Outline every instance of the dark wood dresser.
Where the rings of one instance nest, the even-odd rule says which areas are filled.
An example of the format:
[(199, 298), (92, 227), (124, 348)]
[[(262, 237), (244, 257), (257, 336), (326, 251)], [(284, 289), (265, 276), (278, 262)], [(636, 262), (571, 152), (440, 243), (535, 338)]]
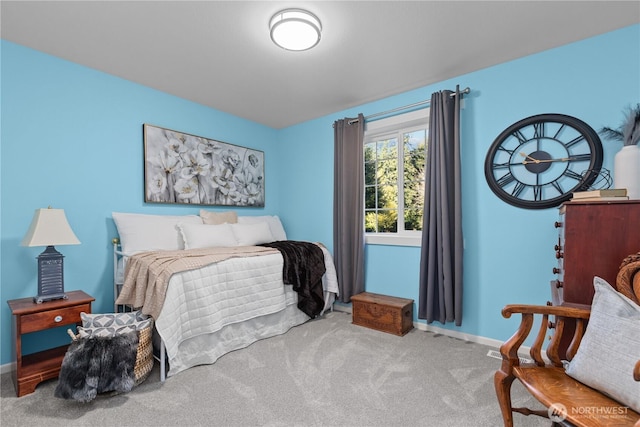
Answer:
[[(553, 268), (553, 273), (557, 275), (557, 279), (551, 282), (552, 305), (591, 305), (594, 294), (593, 281), (594, 276), (599, 276), (615, 287), (616, 279), (622, 261), (629, 255), (640, 251), (640, 200), (632, 201), (612, 201), (566, 202), (559, 209), (559, 220), (554, 224), (560, 233), (555, 248), (558, 266)], [(559, 349), (559, 354), (564, 357), (575, 330), (575, 322), (566, 322)], [(548, 326), (552, 329), (555, 325), (552, 320)]]
[(553, 271), (557, 278), (552, 284), (552, 295), (556, 290), (558, 294), (553, 303), (565, 303), (590, 305), (594, 296), (593, 277), (597, 275), (608, 281), (611, 285), (615, 287), (616, 277), (621, 263), (626, 256), (640, 251), (640, 199), (631, 201), (613, 201), (567, 202), (559, 208), (559, 221), (555, 224), (559, 232), (558, 242), (555, 248), (558, 265)]

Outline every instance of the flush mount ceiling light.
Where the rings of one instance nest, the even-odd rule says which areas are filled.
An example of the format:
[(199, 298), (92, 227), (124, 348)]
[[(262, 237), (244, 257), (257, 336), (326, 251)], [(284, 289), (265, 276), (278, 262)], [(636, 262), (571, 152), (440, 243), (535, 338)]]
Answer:
[(307, 50), (317, 45), (321, 37), (321, 24), (319, 19), (314, 15), (306, 10), (298, 9), (286, 9), (275, 14), (271, 19), (269, 25), (271, 38), (275, 44), (284, 49), (295, 51), (302, 51)]

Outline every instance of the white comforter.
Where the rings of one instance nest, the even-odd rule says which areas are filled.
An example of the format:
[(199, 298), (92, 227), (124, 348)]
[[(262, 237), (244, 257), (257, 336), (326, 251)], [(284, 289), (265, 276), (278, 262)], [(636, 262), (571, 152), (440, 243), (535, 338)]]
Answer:
[[(162, 311), (156, 321), (156, 328), (165, 346), (170, 366), (169, 376), (196, 365), (212, 363), (225, 353), (244, 347), (258, 340), (283, 333), (292, 327), (305, 322), (310, 318), (296, 307), (297, 293), (282, 282), (283, 257), (279, 254), (244, 258), (233, 258), (198, 269), (175, 274), (171, 277)], [(326, 272), (322, 279), (325, 293), (325, 310), (330, 306), (338, 290), (335, 268), (330, 253), (322, 246), (325, 257)]]

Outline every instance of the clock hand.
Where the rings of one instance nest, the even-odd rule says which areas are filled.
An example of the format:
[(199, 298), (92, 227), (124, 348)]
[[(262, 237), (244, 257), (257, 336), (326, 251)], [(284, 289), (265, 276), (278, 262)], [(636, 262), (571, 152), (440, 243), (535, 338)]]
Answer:
[(573, 159), (569, 157), (564, 157), (566, 158), (550, 159), (544, 159), (538, 160), (534, 159), (534, 161), (529, 161), (525, 160), (524, 159), (523, 164), (537, 163), (547, 163), (551, 162), (568, 161)]
[(519, 154), (523, 157), (531, 159), (532, 162), (528, 162), (525, 160), (524, 159), (523, 164), (526, 164), (534, 162), (534, 163), (538, 163), (541, 161), (534, 158), (529, 155), (528, 155), (523, 152), (519, 152)]
[(576, 159), (573, 157), (568, 157), (553, 159), (536, 159), (529, 155), (523, 152), (519, 152), (519, 156), (520, 155), (526, 159), (521, 162), (525, 165), (530, 164), (548, 163), (553, 162), (564, 162)]
[(564, 157), (566, 158), (551, 159), (545, 160), (540, 160), (540, 162), (551, 162), (564, 161), (568, 161), (572, 159), (568, 157)]

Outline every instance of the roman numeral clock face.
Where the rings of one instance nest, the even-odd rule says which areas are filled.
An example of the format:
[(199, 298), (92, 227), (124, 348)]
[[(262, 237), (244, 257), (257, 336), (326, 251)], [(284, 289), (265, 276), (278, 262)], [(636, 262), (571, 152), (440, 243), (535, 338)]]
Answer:
[(600, 171), (603, 160), (602, 144), (597, 134), (589, 125), (574, 117), (558, 114), (542, 114), (523, 119), (506, 128), (495, 140), (489, 149), (485, 162), (485, 177), (491, 189), (500, 199), (514, 206), (530, 209), (544, 209), (558, 206), (571, 198), (573, 192), (587, 190), (596, 179)]

